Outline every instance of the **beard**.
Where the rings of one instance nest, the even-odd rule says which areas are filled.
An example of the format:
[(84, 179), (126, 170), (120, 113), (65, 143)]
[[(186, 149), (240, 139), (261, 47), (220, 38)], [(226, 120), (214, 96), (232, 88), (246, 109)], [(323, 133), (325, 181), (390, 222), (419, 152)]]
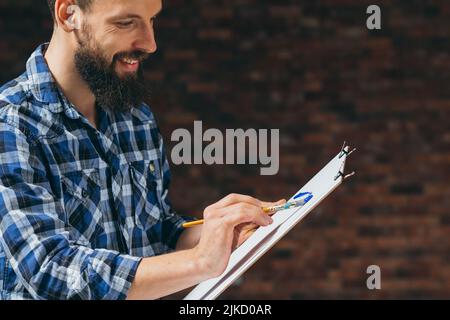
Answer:
[(136, 73), (120, 77), (115, 70), (116, 65), (119, 59), (126, 58), (136, 59), (141, 61), (148, 57), (147, 53), (140, 51), (126, 52), (122, 52), (115, 55), (112, 62), (108, 61), (99, 45), (90, 40), (88, 27), (84, 26), (83, 30), (84, 37), (88, 40), (78, 40), (79, 46), (74, 57), (75, 66), (81, 77), (86, 82), (96, 99), (96, 104), (100, 107), (109, 112), (128, 112), (134, 107), (139, 107), (148, 96), (148, 92), (144, 84), (144, 75), (141, 62)]

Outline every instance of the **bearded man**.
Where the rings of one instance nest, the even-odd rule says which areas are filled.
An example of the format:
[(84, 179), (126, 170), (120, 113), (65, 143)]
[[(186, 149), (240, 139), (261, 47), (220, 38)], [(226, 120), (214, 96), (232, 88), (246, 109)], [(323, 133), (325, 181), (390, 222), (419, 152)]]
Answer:
[(204, 209), (204, 225), (184, 230), (182, 224), (191, 219), (175, 213), (168, 198), (170, 175), (164, 144), (151, 109), (144, 102), (147, 88), (143, 78), (143, 61), (157, 50), (154, 29), (155, 16), (162, 10), (162, 0), (48, 0), (54, 21), (54, 31), (50, 42), (40, 45), (29, 59), (24, 74), (0, 88), (0, 299), (152, 299), (164, 297), (219, 275), (225, 270), (232, 250), (244, 242), (256, 227), (270, 224), (273, 220), (260, 208), (277, 203), (264, 202), (249, 196), (231, 194)]

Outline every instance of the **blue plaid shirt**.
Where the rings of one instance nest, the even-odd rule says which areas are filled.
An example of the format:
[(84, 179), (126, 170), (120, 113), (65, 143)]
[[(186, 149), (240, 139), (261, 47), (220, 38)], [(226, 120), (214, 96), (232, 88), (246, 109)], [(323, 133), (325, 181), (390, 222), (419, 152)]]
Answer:
[(125, 299), (141, 259), (173, 251), (182, 230), (181, 224), (191, 219), (174, 214), (168, 199), (170, 173), (160, 133), (152, 113), (146, 104), (127, 112), (110, 114), (97, 106), (99, 128), (95, 129), (88, 121), (64, 96), (56, 85), (43, 56), (47, 45), (43, 44), (28, 59), (26, 72), (0, 89), (0, 299)]

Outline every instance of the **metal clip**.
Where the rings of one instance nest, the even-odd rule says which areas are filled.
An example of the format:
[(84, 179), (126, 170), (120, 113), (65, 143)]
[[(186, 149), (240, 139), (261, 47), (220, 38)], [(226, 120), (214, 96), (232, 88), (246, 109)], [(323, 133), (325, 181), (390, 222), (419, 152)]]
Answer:
[(344, 181), (345, 180), (352, 176), (356, 174), (355, 172), (349, 173), (351, 174), (344, 175), (344, 173), (340, 170), (336, 176), (335, 176), (334, 180), (335, 182), (338, 178), (343, 177)]
[(344, 143), (342, 147), (339, 155), (339, 159), (343, 157), (342, 156), (346, 155), (349, 156), (355, 151), (356, 151), (356, 148), (355, 148), (349, 152), (348, 150), (348, 146), (346, 145), (346, 141), (344, 141)]
[[(356, 148), (355, 148), (349, 152), (348, 149), (349, 149), (344, 140), (344, 143), (342, 147), (339, 155), (339, 159), (343, 157), (344, 155), (349, 156), (355, 151), (356, 151)], [(355, 175), (355, 172), (345, 175), (343, 168), (344, 164), (344, 162), (337, 175), (335, 176), (334, 181), (335, 181), (341, 177), (345, 180), (349, 178), (354, 175)]]

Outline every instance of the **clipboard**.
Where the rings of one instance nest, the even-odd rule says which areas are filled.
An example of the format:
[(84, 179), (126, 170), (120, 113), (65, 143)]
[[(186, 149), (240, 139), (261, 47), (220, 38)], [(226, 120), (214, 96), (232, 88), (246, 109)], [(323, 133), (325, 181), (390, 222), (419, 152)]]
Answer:
[(344, 181), (355, 173), (345, 175), (344, 170), (347, 157), (357, 149), (350, 150), (345, 141), (340, 152), (288, 201), (292, 201), (297, 194), (304, 192), (312, 192), (313, 198), (303, 206), (284, 210), (278, 212), (272, 216), (274, 222), (268, 226), (258, 228), (252, 236), (231, 254), (229, 262), (225, 271), (218, 277), (204, 281), (197, 285), (183, 300), (214, 300), (271, 248), (322, 201)]

